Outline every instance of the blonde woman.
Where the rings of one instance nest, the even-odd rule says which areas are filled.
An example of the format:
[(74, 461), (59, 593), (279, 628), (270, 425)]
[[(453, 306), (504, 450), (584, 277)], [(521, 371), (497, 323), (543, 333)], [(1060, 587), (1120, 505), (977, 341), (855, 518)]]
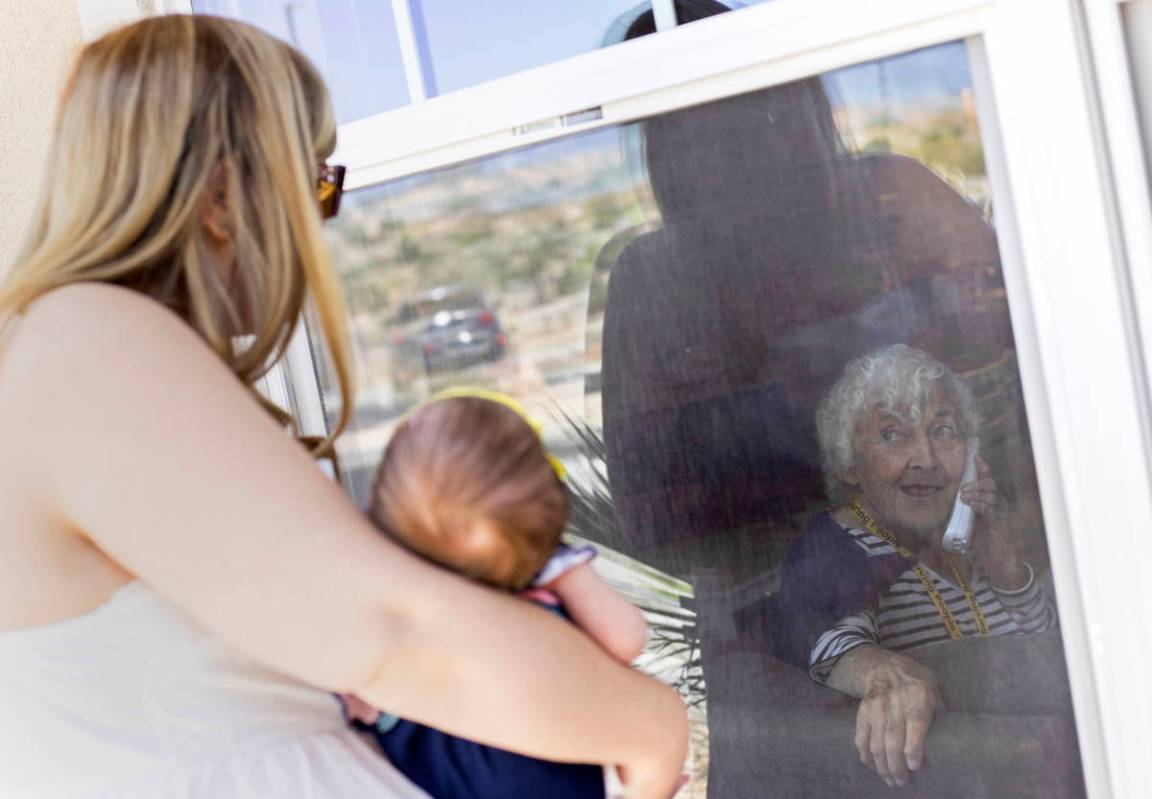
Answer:
[[(256, 400), (251, 384), (282, 353), (307, 295), (313, 299), (346, 397), (343, 426), (352, 403), (343, 311), (322, 241), (315, 180), (334, 144), (334, 126), (325, 90), (313, 69), (294, 50), (243, 24), (204, 17), (161, 17), (140, 22), (86, 46), (64, 93), (46, 183), (28, 242), (0, 293), (4, 327), (0, 375), (0, 796), (229, 797), (415, 797), (423, 795), (345, 729), (332, 692), (354, 693), (392, 712), (479, 741), (551, 760), (619, 764), (634, 798), (666, 799), (683, 762), (686, 734), (684, 710), (674, 692), (612, 660), (573, 627), (526, 604), (431, 567), (384, 540), (287, 434), (282, 414)], [(231, 343), (242, 334), (251, 343), (237, 353)]]

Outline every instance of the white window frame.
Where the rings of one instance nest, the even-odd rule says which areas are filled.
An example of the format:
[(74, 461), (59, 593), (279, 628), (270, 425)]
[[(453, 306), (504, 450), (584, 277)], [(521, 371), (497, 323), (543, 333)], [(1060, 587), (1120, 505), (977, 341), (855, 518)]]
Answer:
[[(1152, 652), (1152, 601), (1144, 566), (1152, 563), (1152, 439), (1147, 380), (1152, 371), (1152, 207), (1144, 160), (1119, 17), (1122, 0), (777, 0), (527, 71), (341, 126), (337, 159), (350, 166), (348, 187), (357, 188), (593, 128), (622, 122), (960, 38), (969, 45), (984, 146), (996, 205), (1003, 264), (1042, 499), (1087, 788), (1091, 797), (1143, 797), (1152, 783), (1152, 692), (1144, 687)], [(292, 378), (300, 391), (315, 397), (315, 376), (298, 345)], [(163, 0), (166, 10), (191, 10), (188, 0)], [(575, 113), (599, 108), (598, 120)], [(79, 0), (92, 6), (108, 0)]]
[[(965, 37), (979, 31), (989, 0), (871, 0), (867, 3), (850, 0), (775, 0), (759, 5), (597, 51), (587, 53), (342, 125), (335, 159), (349, 166), (348, 188), (352, 189), (584, 130), (611, 125), (879, 57)], [(600, 119), (586, 120), (581, 112), (599, 108)], [(584, 120), (571, 124), (573, 116)]]
[[(1085, 37), (1093, 53), (1093, 67), (1096, 73), (1096, 101), (1099, 107), (1098, 135), (1113, 183), (1114, 224), (1118, 227), (1115, 236), (1128, 264), (1145, 266), (1131, 269), (1126, 277), (1136, 312), (1129, 322), (1140, 345), (1146, 375), (1152, 375), (1152, 224), (1152, 189), (1148, 159), (1152, 140), (1152, 70), (1138, 80), (1133, 70), (1152, 69), (1152, 0), (1085, 0)], [(1130, 6), (1132, 23), (1143, 22), (1145, 27), (1126, 32), (1124, 5)], [(1134, 98), (1143, 99), (1144, 109), (1140, 108)], [(1137, 52), (1130, 52), (1129, 41)]]

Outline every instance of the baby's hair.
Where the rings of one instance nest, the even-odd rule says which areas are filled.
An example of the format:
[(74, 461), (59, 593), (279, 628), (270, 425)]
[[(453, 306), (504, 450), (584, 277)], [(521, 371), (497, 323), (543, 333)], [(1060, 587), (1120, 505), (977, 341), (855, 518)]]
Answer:
[[(385, 450), (371, 493), (369, 515), (382, 530), (413, 551), (461, 573), (502, 588), (523, 588), (539, 571), (558, 544), (568, 516), (568, 494), (536, 431), (523, 416), (500, 402), (473, 396), (451, 396), (426, 404), (400, 424)], [(479, 542), (478, 522), (496, 541)]]

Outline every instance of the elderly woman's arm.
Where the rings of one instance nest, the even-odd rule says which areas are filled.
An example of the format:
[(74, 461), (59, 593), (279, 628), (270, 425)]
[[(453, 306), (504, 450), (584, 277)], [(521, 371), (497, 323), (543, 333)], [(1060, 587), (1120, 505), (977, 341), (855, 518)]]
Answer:
[(826, 684), (834, 689), (861, 699), (857, 715), (855, 742), (862, 764), (873, 766), (887, 784), (906, 785), (910, 771), (918, 770), (923, 760), (924, 741), (940, 699), (934, 674), (913, 659), (872, 644), (864, 644), (843, 654), (829, 673)]
[(386, 541), (266, 414), (187, 326), (149, 300), (119, 288), (85, 285), (55, 291), (31, 306), (4, 356), (0, 417), (18, 420), (5, 447), (21, 456), (5, 458), (2, 477), (18, 481), (58, 525), (161, 593), (214, 635), (277, 670), (329, 691), (351, 692), (411, 719), (502, 748), (552, 760), (621, 764), (637, 797), (667, 799), (683, 763), (687, 736), (686, 714), (676, 692), (613, 660), (577, 629), (508, 596), (431, 567)]
[(923, 744), (939, 698), (933, 673), (911, 658), (882, 648), (874, 607), (844, 617), (818, 637), (809, 657), (809, 673), (813, 679), (841, 692), (861, 699), (857, 716), (855, 742), (862, 764), (873, 766), (887, 784), (905, 785), (909, 772), (918, 769), (923, 759)]
[(961, 487), (961, 498), (976, 511), (980, 526), (974, 539), (972, 556), (976, 564), (988, 579), (990, 587), (1020, 630), (1027, 634), (1044, 632), (1057, 627), (1057, 614), (1050, 598), (1042, 588), (1031, 565), (1018, 555), (1023, 548), (1022, 531), (1015, 514), (1001, 495), (987, 463), (979, 456), (976, 461), (978, 479)]
[(1021, 561), (1025, 574), (1024, 583), (1021, 587), (1011, 590), (999, 588), (994, 581), (989, 585), (1006, 611), (1022, 632), (1026, 634), (1038, 634), (1054, 629), (1059, 625), (1055, 607), (1050, 597), (1037, 578), (1033, 569), (1027, 562)]

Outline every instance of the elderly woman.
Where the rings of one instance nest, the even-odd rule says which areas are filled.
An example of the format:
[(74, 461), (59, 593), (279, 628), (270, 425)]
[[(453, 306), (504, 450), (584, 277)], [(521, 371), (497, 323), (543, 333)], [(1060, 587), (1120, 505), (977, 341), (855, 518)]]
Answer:
[[(903, 652), (917, 646), (972, 636), (999, 636), (1043, 631), (1055, 626), (1055, 614), (1029, 564), (1022, 560), (1010, 513), (984, 461), (975, 456), (976, 480), (961, 485), (970, 446), (980, 430), (971, 390), (953, 372), (924, 352), (897, 344), (851, 361), (818, 407), (817, 424), (831, 509), (812, 517), (807, 532), (794, 543), (785, 562), (779, 596), (778, 655), (807, 669), (812, 679), (859, 699), (855, 743), (863, 763), (873, 766), (889, 785), (904, 785), (923, 760), (923, 742), (939, 701), (934, 673)], [(970, 550), (963, 556), (946, 551), (941, 540), (958, 496), (974, 510), (976, 521)]]

